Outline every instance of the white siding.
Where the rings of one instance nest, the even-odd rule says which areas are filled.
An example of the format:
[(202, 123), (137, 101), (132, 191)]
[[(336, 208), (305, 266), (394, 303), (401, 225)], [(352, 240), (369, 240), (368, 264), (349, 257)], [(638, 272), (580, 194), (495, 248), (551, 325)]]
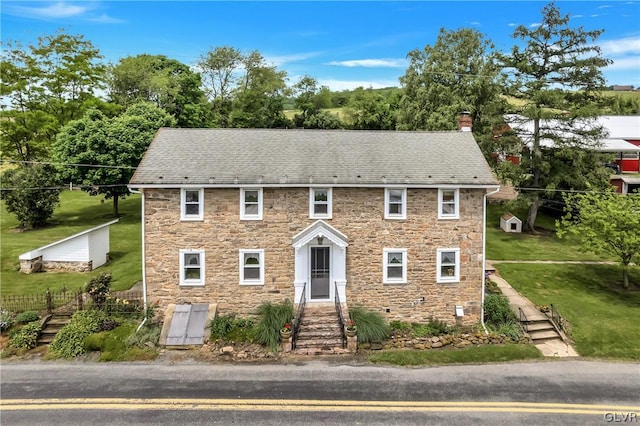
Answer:
[(80, 236), (60, 243), (42, 250), (43, 257), (43, 261), (86, 261), (90, 260), (89, 256), (88, 241), (88, 233)]
[(92, 262), (92, 268), (94, 269), (106, 263), (110, 245), (109, 234), (109, 227), (104, 227), (94, 231), (89, 234), (88, 248), (89, 252), (89, 257)]

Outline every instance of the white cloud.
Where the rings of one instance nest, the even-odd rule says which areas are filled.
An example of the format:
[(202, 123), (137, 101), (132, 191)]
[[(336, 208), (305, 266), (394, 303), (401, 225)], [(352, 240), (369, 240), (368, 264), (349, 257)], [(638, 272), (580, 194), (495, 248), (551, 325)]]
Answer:
[(397, 80), (380, 80), (376, 81), (360, 80), (346, 80), (324, 79), (318, 79), (319, 85), (329, 87), (333, 91), (352, 90), (359, 87), (376, 89), (390, 87), (399, 87), (400, 85)]
[(608, 70), (636, 70), (640, 69), (640, 56), (633, 56), (629, 57), (613, 59), (613, 63), (605, 68)]
[(600, 16), (602, 15), (597, 14), (593, 14), (589, 16), (592, 18), (595, 18)]
[(276, 66), (280, 66), (286, 63), (296, 62), (301, 61), (315, 57), (320, 55), (323, 52), (316, 51), (318, 52), (309, 52), (296, 54), (284, 55), (265, 55), (265, 62), (270, 63)]
[(598, 43), (600, 47), (605, 55), (621, 55), (631, 53), (640, 53), (640, 36), (636, 36), (634, 37), (629, 37), (618, 39), (602, 41)]
[(531, 28), (536, 28), (542, 25), (540, 24), (542, 23), (533, 23), (528, 26)]
[(73, 4), (63, 1), (50, 3), (45, 6), (21, 6), (13, 4), (3, 4), (3, 13), (10, 15), (17, 16), (25, 18), (43, 20), (51, 20), (75, 18), (92, 22), (107, 23), (121, 23), (122, 21), (104, 14), (98, 15), (91, 12), (99, 5), (92, 2), (84, 2), (82, 6)]
[(581, 14), (575, 14), (577, 15), (572, 15), (571, 18), (582, 18), (585, 16)]
[(515, 23), (508, 23), (509, 28), (510, 27), (514, 27), (518, 25)]
[(602, 6), (598, 6), (597, 9), (603, 9), (610, 8), (613, 6), (609, 5), (600, 5)]
[(468, 23), (471, 25), (476, 26), (481, 26), (481, 23), (477, 21), (472, 21)]
[(332, 61), (327, 64), (328, 65), (347, 67), (382, 68), (405, 68), (407, 65), (407, 61), (404, 59), (398, 59), (383, 58), (379, 59), (364, 59), (358, 60), (336, 61)]

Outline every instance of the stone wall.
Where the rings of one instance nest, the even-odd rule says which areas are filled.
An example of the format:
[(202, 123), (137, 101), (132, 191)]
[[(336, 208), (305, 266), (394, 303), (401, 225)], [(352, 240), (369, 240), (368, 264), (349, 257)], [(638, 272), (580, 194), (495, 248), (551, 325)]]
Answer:
[(32, 273), (43, 272), (88, 272), (92, 270), (92, 261), (43, 261), (41, 256), (31, 259), (20, 259), (20, 272), (28, 274)]
[[(461, 304), (465, 309), (464, 324), (474, 324), (479, 321), (482, 281), (482, 226), (483, 190), (460, 189), (460, 220), (437, 220), (437, 189), (407, 189), (407, 220), (384, 220), (384, 188), (333, 188), (333, 219), (324, 220), (348, 237), (346, 302), (351, 306), (362, 306), (381, 312), (390, 320), (397, 319), (412, 322), (426, 322), (431, 318), (454, 324), (454, 307)], [(236, 313), (244, 316), (254, 314), (257, 306), (264, 301), (278, 302), (294, 296), (294, 251), (291, 238), (317, 220), (309, 218), (309, 193), (307, 188), (263, 188), (264, 215), (262, 221), (241, 221), (239, 217), (239, 189), (205, 189), (203, 221), (180, 222), (180, 189), (145, 189), (146, 278), (150, 302), (159, 301), (161, 308), (171, 303), (217, 303), (220, 314)], [(205, 279), (204, 287), (179, 287), (179, 249), (205, 249)], [(239, 249), (265, 249), (265, 284), (260, 286), (239, 285)], [(407, 284), (383, 284), (383, 247), (408, 249)], [(459, 247), (461, 260), (460, 282), (453, 284), (436, 284), (436, 249)]]

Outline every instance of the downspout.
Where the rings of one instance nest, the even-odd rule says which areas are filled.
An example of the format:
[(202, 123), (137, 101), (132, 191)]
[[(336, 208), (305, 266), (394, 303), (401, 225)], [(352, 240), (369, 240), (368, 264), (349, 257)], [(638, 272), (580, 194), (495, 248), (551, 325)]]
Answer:
[(496, 190), (492, 192), (486, 193), (483, 198), (483, 222), (482, 233), (483, 235), (482, 239), (483, 243), (482, 258), (482, 281), (481, 304), (481, 324), (484, 331), (488, 336), (488, 331), (485, 324), (484, 319), (484, 310), (485, 292), (485, 288), (486, 260), (486, 239), (487, 205), (487, 197), (496, 193), (501, 189), (499, 185)]
[(141, 256), (142, 260), (142, 271), (143, 293), (143, 308), (145, 313), (145, 317), (136, 330), (137, 332), (143, 327), (147, 320), (147, 294), (146, 271), (145, 252), (146, 254), (145, 245), (145, 196), (144, 191), (140, 191), (129, 188), (129, 191), (133, 193), (142, 195), (141, 208), (141, 222), (142, 252)]

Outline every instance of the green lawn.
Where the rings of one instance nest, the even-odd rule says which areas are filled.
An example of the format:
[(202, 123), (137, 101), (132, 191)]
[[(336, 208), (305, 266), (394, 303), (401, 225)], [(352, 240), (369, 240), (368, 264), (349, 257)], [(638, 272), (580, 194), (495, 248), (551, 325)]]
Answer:
[[(487, 259), (494, 260), (579, 260), (602, 261), (616, 261), (615, 257), (596, 255), (592, 253), (581, 252), (576, 239), (570, 236), (562, 239), (557, 238), (555, 234), (555, 223), (553, 218), (539, 212), (537, 223), (540, 233), (535, 235), (526, 233), (517, 234), (504, 232), (499, 228), (500, 216), (508, 209), (501, 204), (489, 204), (487, 215)], [(526, 211), (512, 211), (517, 217), (524, 221), (526, 217)]]
[[(570, 323), (570, 335), (575, 344), (575, 348), (580, 355), (601, 358), (612, 358), (640, 360), (640, 295), (640, 291), (620, 291), (619, 286), (622, 280), (620, 267), (611, 265), (575, 265), (501, 264), (496, 265), (501, 276), (509, 282), (512, 286), (537, 305), (548, 305), (553, 303)], [(640, 285), (640, 268), (636, 267), (631, 271), (630, 280)]]
[(489, 345), (473, 347), (468, 347), (461, 349), (415, 350), (387, 350), (378, 352), (369, 356), (369, 361), (376, 363), (383, 363), (404, 366), (460, 364), (517, 361), (542, 358), (542, 354), (532, 345), (523, 345), (509, 344), (507, 345)]
[(74, 289), (82, 287), (90, 277), (103, 272), (111, 272), (113, 277), (112, 290), (127, 290), (141, 279), (141, 230), (140, 225), (141, 197), (137, 194), (120, 201), (119, 208), (121, 216), (119, 222), (110, 228), (111, 262), (90, 273), (57, 273), (49, 272), (26, 275), (19, 272), (19, 255), (26, 252), (106, 222), (112, 219), (112, 200), (102, 200), (101, 196), (91, 196), (81, 191), (64, 191), (60, 198), (61, 204), (55, 211), (50, 221), (52, 225), (43, 229), (23, 232), (17, 229), (18, 223), (14, 215), (7, 213), (3, 202), (0, 211), (0, 245), (1, 249), (0, 262), (0, 295), (41, 294), (48, 288), (57, 289), (64, 287)]

